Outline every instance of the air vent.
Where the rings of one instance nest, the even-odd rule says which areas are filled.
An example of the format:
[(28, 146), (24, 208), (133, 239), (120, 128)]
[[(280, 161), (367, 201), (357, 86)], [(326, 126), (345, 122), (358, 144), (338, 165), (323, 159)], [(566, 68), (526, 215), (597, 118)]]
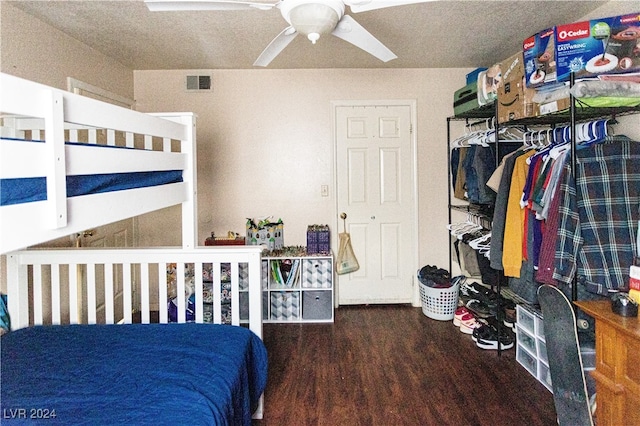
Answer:
[(210, 75), (186, 75), (186, 90), (191, 92), (194, 91), (212, 91), (212, 86), (211, 82), (212, 80)]

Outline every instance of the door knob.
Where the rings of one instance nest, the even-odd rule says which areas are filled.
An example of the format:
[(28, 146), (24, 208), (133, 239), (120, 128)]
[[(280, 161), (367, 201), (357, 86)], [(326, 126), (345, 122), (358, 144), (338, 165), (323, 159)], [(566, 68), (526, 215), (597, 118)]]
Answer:
[(371, 216), (371, 219), (374, 220), (375, 220), (376, 217), (375, 216)]

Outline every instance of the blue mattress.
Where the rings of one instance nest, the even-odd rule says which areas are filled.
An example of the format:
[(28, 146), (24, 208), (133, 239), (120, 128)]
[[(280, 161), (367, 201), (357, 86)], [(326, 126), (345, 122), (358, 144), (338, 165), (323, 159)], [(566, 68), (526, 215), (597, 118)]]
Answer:
[[(169, 184), (183, 181), (182, 170), (140, 172), (66, 176), (66, 183), (67, 197), (71, 197), (115, 191)], [(0, 179), (0, 206), (18, 204), (47, 200), (47, 186), (45, 177), (26, 178)], [(73, 145), (92, 146), (99, 149), (132, 149), (123, 147), (67, 143)], [(43, 141), (23, 141), (34, 143), (40, 143)]]
[(267, 355), (263, 342), (247, 328), (233, 326), (189, 323), (183, 324), (78, 325), (32, 327), (5, 334), (1, 339), (1, 401), (2, 424), (32, 423), (36, 420), (49, 425), (52, 419), (42, 418), (54, 412), (54, 420), (61, 424), (94, 425), (127, 424), (250, 425), (252, 412), (266, 386), (267, 374)]

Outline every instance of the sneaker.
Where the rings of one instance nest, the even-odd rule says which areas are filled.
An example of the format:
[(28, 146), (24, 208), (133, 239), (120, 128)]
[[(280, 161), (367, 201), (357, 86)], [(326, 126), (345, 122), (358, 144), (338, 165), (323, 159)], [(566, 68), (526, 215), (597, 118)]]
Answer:
[(497, 293), (491, 289), (483, 285), (476, 282), (470, 283), (463, 283), (460, 288), (460, 295), (463, 300), (470, 300), (474, 299), (482, 302), (489, 306), (496, 306), (497, 302)]
[(486, 340), (490, 339), (497, 334), (497, 328), (499, 323), (495, 317), (490, 317), (486, 318), (478, 318), (479, 327), (473, 330), (472, 336), (472, 340), (476, 342), (479, 339)]
[(471, 299), (466, 304), (467, 308), (473, 312), (473, 313), (482, 318), (487, 318), (496, 315), (496, 307), (488, 305), (484, 302), (476, 299)]
[(472, 333), (472, 339), (475, 343), (479, 339), (490, 339), (493, 334), (496, 330), (492, 330), (493, 326), (484, 322), (479, 322), (479, 327), (475, 328)]
[(512, 336), (512, 332), (507, 330), (503, 327), (501, 327), (499, 339), (498, 338), (498, 334), (497, 329), (493, 329), (492, 335), (488, 337), (486, 336), (478, 337), (476, 341), (476, 345), (482, 349), (493, 350), (498, 350), (498, 339), (499, 341), (501, 351), (502, 350), (511, 349), (514, 345), (514, 340)]
[(504, 308), (504, 313), (503, 324), (513, 330), (515, 328), (515, 324), (517, 320), (516, 311), (515, 309), (509, 308)]
[(459, 327), (460, 325), (460, 319), (465, 315), (470, 313), (469, 309), (464, 306), (461, 306), (456, 309), (454, 316), (453, 323), (454, 326)]
[(461, 318), (460, 322), (460, 326), (459, 328), (462, 333), (472, 335), (475, 329), (480, 327), (481, 323), (477, 321), (474, 315), (470, 313), (468, 313)]

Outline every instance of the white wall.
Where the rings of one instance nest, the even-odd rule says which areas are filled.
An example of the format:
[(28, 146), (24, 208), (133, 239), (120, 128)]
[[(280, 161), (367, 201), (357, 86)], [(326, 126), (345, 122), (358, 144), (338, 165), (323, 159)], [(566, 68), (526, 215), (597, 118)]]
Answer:
[[(213, 92), (189, 93), (184, 90), (185, 71), (135, 71), (135, 97), (139, 109), (145, 111), (191, 110), (198, 114), (198, 159), (200, 238), (201, 242), (213, 230), (219, 235), (231, 230), (244, 234), (245, 218), (271, 215), (285, 222), (285, 245), (305, 245), (307, 224), (328, 223), (337, 234), (334, 190), (334, 168), (331, 100), (417, 99), (418, 178), (420, 225), (420, 262), (447, 266), (448, 262), (446, 221), (447, 212), (446, 117), (453, 113), (452, 104), (454, 91), (465, 84), (466, 69), (407, 69), (401, 70), (325, 69), (321, 70), (222, 70), (213, 72)], [(149, 216), (138, 221), (142, 244), (179, 244), (179, 233), (172, 221), (178, 213), (169, 210), (163, 218)], [(330, 197), (320, 197), (321, 185), (330, 185)], [(160, 239), (147, 232), (151, 228), (163, 230)]]
[(45, 23), (12, 6), (7, 2), (0, 2), (0, 71), (51, 86), (67, 90), (66, 78), (72, 77), (129, 98), (133, 98), (133, 74), (132, 70)]
[[(72, 77), (129, 98), (133, 98), (133, 71), (75, 39), (12, 6), (8, 2), (0, 1), (0, 71), (20, 77), (65, 90), (67, 89), (67, 77)], [(0, 291), (6, 292), (6, 256), (0, 256)]]

